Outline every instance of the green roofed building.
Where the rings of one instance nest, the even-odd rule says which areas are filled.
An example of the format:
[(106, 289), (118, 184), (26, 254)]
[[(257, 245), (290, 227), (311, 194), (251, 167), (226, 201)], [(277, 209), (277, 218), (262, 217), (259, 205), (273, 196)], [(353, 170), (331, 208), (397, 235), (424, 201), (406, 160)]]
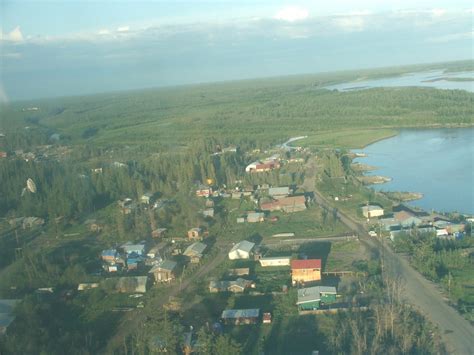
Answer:
[(316, 286), (314, 287), (304, 288), (298, 289), (298, 296), (297, 305), (299, 310), (315, 310), (319, 309), (322, 305), (327, 304), (334, 303), (336, 300), (337, 292), (335, 287), (329, 286)]

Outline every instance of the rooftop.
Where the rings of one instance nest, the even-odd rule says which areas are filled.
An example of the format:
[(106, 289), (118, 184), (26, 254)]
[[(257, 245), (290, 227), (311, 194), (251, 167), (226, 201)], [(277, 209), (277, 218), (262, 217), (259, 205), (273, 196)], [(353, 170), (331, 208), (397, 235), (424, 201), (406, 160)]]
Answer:
[(202, 255), (206, 248), (207, 248), (206, 244), (200, 242), (196, 242), (187, 247), (183, 254), (186, 256), (191, 256)]
[(221, 318), (225, 319), (246, 318), (257, 318), (259, 315), (260, 310), (258, 309), (227, 309), (222, 312)]
[(313, 287), (298, 289), (298, 299), (297, 304), (301, 304), (303, 303), (316, 301), (321, 299), (321, 295), (326, 294), (337, 294), (336, 288), (331, 286), (317, 286)]
[(149, 272), (150, 273), (154, 273), (155, 271), (162, 270), (173, 271), (177, 264), (175, 261), (169, 260), (165, 260), (161, 262), (153, 267)]
[(321, 259), (308, 259), (306, 260), (292, 260), (291, 263), (291, 268), (294, 269), (321, 269)]
[(256, 244), (245, 240), (242, 241), (236, 244), (232, 247), (231, 252), (235, 251), (236, 250), (242, 250), (248, 252), (250, 252), (254, 247), (255, 245)]

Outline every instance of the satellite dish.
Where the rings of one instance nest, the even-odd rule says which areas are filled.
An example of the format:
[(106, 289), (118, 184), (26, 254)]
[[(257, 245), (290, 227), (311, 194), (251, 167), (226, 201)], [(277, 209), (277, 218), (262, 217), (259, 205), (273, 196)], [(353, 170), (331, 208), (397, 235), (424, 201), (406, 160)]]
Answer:
[(35, 182), (30, 178), (28, 178), (27, 183), (27, 189), (32, 193), (36, 193), (37, 189)]

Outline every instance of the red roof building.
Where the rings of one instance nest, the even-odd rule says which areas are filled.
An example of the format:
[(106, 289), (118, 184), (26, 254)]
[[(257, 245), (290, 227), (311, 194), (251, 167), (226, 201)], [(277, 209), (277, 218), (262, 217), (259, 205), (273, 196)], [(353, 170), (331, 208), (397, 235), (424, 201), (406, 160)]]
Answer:
[(292, 281), (293, 285), (299, 283), (303, 283), (308, 282), (317, 281), (321, 280), (321, 259), (309, 259), (305, 260), (291, 260), (292, 277)]

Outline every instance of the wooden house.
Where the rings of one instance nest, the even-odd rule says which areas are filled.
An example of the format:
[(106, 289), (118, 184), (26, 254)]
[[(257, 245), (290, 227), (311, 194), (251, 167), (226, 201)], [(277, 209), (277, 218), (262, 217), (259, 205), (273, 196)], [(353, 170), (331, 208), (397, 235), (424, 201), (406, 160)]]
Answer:
[(309, 259), (305, 260), (292, 260), (291, 263), (292, 283), (294, 284), (303, 283), (321, 280), (321, 259)]
[(225, 324), (243, 325), (248, 324), (256, 324), (258, 321), (260, 313), (260, 309), (227, 309), (222, 312), (221, 318)]
[(284, 197), (277, 200), (272, 201), (261, 204), (261, 209), (265, 211), (281, 211), (289, 213), (294, 212), (302, 211), (306, 209), (306, 201), (305, 196), (293, 196), (289, 197)]
[(160, 263), (154, 266), (149, 272), (149, 273), (153, 274), (156, 282), (170, 282), (175, 279), (176, 275), (177, 262), (169, 260), (165, 260)]
[(183, 254), (189, 258), (191, 263), (199, 263), (207, 247), (207, 245), (203, 243), (200, 242), (196, 242), (187, 247)]
[(203, 239), (203, 232), (202, 228), (197, 227), (195, 228), (189, 229), (187, 233), (189, 241), (190, 240), (199, 240), (199, 241)]

